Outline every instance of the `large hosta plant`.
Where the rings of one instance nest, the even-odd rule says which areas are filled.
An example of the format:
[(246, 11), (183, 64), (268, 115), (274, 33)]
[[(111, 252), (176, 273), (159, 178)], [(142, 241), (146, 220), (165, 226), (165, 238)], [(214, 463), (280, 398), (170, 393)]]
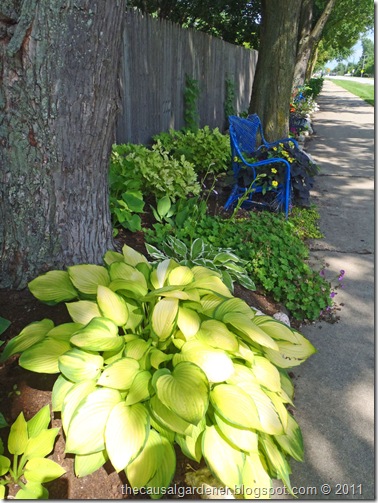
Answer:
[(155, 498), (162, 495), (171, 482), (175, 471), (175, 442), (188, 458), (199, 461), (203, 458), (214, 476), (232, 490), (242, 487), (271, 488), (272, 478), (281, 478), (290, 491), (290, 457), (302, 461), (303, 449), (300, 429), (287, 407), (293, 400), (293, 387), (286, 369), (298, 365), (316, 350), (299, 332), (267, 316), (259, 316), (242, 300), (234, 297), (220, 279), (220, 274), (200, 266), (188, 267), (169, 259), (153, 265), (141, 254), (126, 246), (122, 254), (112, 251), (106, 253), (103, 266), (88, 264), (72, 266), (66, 271), (51, 271), (33, 280), (28, 286), (35, 297), (49, 304), (65, 301), (72, 322), (56, 326), (47, 319), (30, 324), (6, 346), (1, 357), (2, 361), (15, 354), (21, 354), (19, 362), (22, 367), (40, 373), (59, 373), (52, 392), (53, 411), (60, 411), (66, 439), (66, 452), (75, 454), (75, 472), (80, 477), (94, 472), (109, 459), (117, 471), (124, 470), (133, 488), (147, 487)]

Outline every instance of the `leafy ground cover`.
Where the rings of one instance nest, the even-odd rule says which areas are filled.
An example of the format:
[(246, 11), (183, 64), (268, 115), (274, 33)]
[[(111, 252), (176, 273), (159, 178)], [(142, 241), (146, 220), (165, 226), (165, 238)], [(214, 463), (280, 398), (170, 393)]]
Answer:
[(374, 106), (375, 102), (374, 93), (374, 85), (359, 83), (361, 82), (355, 82), (348, 80), (336, 79), (332, 79), (332, 82), (364, 100), (371, 105)]

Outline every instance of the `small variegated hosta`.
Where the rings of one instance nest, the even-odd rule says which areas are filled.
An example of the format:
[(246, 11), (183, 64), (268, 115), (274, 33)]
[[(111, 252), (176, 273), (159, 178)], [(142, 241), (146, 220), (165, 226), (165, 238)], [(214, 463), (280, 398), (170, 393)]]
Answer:
[(153, 265), (141, 254), (126, 246), (121, 253), (110, 251), (104, 257), (105, 266), (85, 264), (69, 267), (67, 271), (52, 271), (33, 280), (28, 286), (35, 297), (50, 304), (65, 301), (72, 322), (56, 326), (47, 319), (30, 324), (5, 347), (1, 359), (20, 353), (19, 365), (35, 372), (59, 374), (52, 391), (52, 410), (60, 411), (66, 439), (66, 452), (75, 454), (75, 472), (80, 477), (94, 472), (109, 459), (117, 471), (124, 470), (132, 487), (163, 488), (169, 486), (175, 471), (175, 442), (188, 458), (198, 461), (203, 457), (214, 476), (232, 490), (243, 487), (271, 488), (272, 478), (281, 478), (290, 492), (289, 459), (303, 460), (302, 436), (299, 427), (287, 408), (293, 398), (293, 387), (286, 369), (300, 364), (316, 350), (300, 333), (267, 316), (259, 316), (243, 301), (233, 296), (220, 278), (220, 274), (201, 266), (187, 267), (169, 259)]

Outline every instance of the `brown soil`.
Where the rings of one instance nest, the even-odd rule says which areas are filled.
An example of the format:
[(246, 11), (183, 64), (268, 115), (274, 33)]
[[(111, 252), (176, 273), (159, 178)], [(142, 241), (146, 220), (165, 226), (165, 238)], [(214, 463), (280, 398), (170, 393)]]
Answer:
[[(131, 495), (124, 494), (123, 486), (128, 483), (123, 472), (117, 474), (109, 463), (91, 475), (79, 479), (75, 477), (73, 467), (73, 456), (64, 454), (64, 441), (63, 434), (59, 433), (55, 448), (50, 458), (57, 462), (66, 469), (67, 473), (57, 480), (46, 485), (51, 499), (146, 499), (140, 495)], [(17, 357), (13, 357), (0, 366), (0, 410), (10, 425), (16, 419), (19, 413), (23, 411), (26, 419), (30, 419), (39, 409), (50, 402), (52, 386), (57, 376), (37, 374), (26, 370), (18, 366)], [(11, 321), (11, 326), (0, 336), (1, 340), (7, 341), (18, 334), (29, 323), (47, 318), (51, 319), (56, 325), (70, 321), (65, 305), (49, 306), (42, 304), (33, 297), (28, 290), (17, 291), (9, 290), (0, 290), (0, 316)], [(261, 294), (236, 286), (235, 295), (244, 299), (248, 303), (268, 314), (273, 314), (283, 308)], [(201, 466), (186, 458), (177, 449), (177, 470), (172, 484), (176, 484), (183, 491), (186, 486), (184, 480), (185, 474), (191, 467), (196, 469)], [(122, 232), (117, 239), (117, 243), (120, 247), (124, 242), (141, 252), (145, 253), (143, 233), (132, 233)], [(52, 420), (52, 427), (61, 427), (60, 414), (54, 414)], [(6, 446), (8, 428), (0, 430), (0, 434)], [(9, 485), (9, 496), (13, 496), (18, 488)], [(196, 499), (195, 496), (186, 495), (184, 499)], [(171, 499), (175, 497), (167, 495), (164, 499)]]

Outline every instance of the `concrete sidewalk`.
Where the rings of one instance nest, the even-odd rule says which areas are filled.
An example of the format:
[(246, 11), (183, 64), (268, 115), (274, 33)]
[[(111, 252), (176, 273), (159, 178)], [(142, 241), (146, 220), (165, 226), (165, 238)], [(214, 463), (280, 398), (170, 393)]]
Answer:
[(335, 299), (341, 306), (339, 322), (334, 324), (319, 322), (303, 327), (301, 331), (319, 351), (294, 372), (296, 389), (295, 416), (301, 427), (305, 446), (305, 463), (292, 462), (292, 485), (297, 487), (299, 499), (375, 499), (374, 438), (374, 206), (374, 108), (330, 81), (325, 81), (323, 90), (317, 101), (320, 108), (313, 120), (315, 135), (306, 145), (306, 149), (321, 167), (321, 174), (317, 176), (311, 198), (318, 207), (321, 216), (320, 227), (325, 236), (322, 240), (312, 241), (311, 262), (328, 263), (328, 278), (337, 278), (341, 270), (345, 270), (344, 288), (338, 290)]

